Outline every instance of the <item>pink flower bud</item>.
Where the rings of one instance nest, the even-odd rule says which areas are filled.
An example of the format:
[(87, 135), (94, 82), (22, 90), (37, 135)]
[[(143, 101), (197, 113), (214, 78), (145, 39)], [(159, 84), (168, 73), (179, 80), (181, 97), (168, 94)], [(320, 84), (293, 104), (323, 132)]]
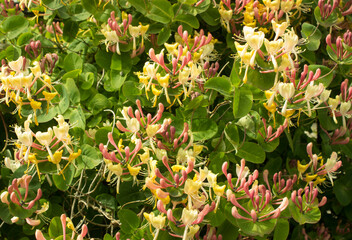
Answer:
[(38, 228), (35, 233), (36, 240), (46, 240), (42, 233)]
[(310, 143), (308, 144), (306, 150), (307, 148), (307, 152), (310, 158), (312, 159), (313, 157), (312, 151), (313, 143)]
[(324, 196), (318, 205), (318, 207), (321, 207), (325, 205), (327, 201), (327, 200), (326, 196)]
[(32, 226), (36, 226), (40, 224), (41, 222), (39, 219), (37, 220), (32, 219), (28, 218), (25, 219), (27, 223), (28, 224)]
[(253, 208), (250, 213), (251, 216), (253, 220), (253, 222), (256, 222), (257, 220), (257, 215), (255, 210)]
[(161, 200), (158, 200), (157, 205), (158, 210), (163, 213), (166, 214), (167, 214), (167, 212), (164, 206), (164, 205)]
[(227, 176), (227, 174), (228, 162), (224, 162), (222, 166), (222, 171), (225, 176)]
[(171, 209), (168, 209), (167, 212), (167, 216), (168, 220), (176, 224), (176, 221), (174, 217)]

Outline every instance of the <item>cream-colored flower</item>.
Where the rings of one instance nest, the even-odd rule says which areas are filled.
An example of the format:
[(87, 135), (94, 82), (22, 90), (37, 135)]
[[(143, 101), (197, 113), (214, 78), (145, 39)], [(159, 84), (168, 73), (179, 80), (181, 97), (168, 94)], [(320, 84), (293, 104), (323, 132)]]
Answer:
[(49, 146), (53, 138), (53, 132), (52, 128), (48, 128), (48, 131), (47, 132), (43, 132), (39, 131), (36, 133), (36, 138), (39, 142), (41, 144), (47, 147)]
[(166, 218), (165, 216), (159, 215), (155, 216), (153, 212), (149, 214), (147, 213), (143, 213), (144, 216), (149, 223), (155, 228), (160, 230), (160, 229), (164, 228), (165, 224)]
[(193, 225), (191, 224), (197, 219), (198, 215), (198, 211), (196, 209), (192, 210), (193, 209), (189, 210), (186, 208), (184, 208), (182, 212), (181, 221), (187, 226)]
[(286, 100), (288, 100), (292, 98), (295, 92), (295, 88), (293, 84), (294, 83), (279, 83), (278, 90), (281, 96)]

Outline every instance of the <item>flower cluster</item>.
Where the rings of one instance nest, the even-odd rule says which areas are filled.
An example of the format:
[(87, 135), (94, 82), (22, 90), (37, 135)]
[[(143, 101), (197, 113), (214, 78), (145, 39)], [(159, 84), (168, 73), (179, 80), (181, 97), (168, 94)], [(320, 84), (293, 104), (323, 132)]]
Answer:
[[(69, 164), (74, 162), (73, 161), (82, 154), (80, 148), (76, 153), (74, 150), (72, 139), (69, 133), (70, 126), (60, 114), (56, 119), (58, 126), (54, 126), (53, 128), (49, 127), (46, 132), (37, 131), (35, 134), (30, 128), (31, 120), (31, 116), (30, 114), (24, 124), (24, 128), (15, 125), (15, 132), (18, 138), (15, 144), (18, 150), (15, 150), (14, 159), (12, 160), (8, 158), (5, 161), (6, 166), (14, 172), (20, 165), (28, 164), (27, 172), (31, 172), (32, 166), (36, 168), (39, 179), (40, 179), (40, 165), (54, 164), (58, 174), (62, 174)], [(67, 161), (67, 162), (64, 166), (62, 160)]]
[[(45, 56), (43, 64), (36, 62), (33, 63), (33, 67), (30, 67), (30, 61), (24, 57), (19, 57), (16, 61), (12, 61), (7, 64), (3, 62), (0, 75), (1, 82), (0, 89), (0, 93), (4, 93), (5, 96), (1, 98), (1, 101), (5, 101), (8, 106), (11, 101), (18, 107), (16, 109), (21, 117), (21, 110), (23, 105), (29, 105), (33, 110), (33, 114), (35, 122), (38, 126), (37, 115), (37, 111), (42, 109), (42, 103), (46, 101), (47, 110), (48, 112), (52, 100), (59, 95), (53, 86), (50, 76), (45, 73), (45, 60), (49, 57)], [(58, 58), (56, 54), (56, 61), (51, 60), (51, 72)]]
[[(155, 54), (155, 51), (152, 47), (149, 51), (149, 56), (153, 62), (145, 62), (143, 69), (143, 72), (138, 72), (136, 73), (145, 90), (147, 98), (149, 98), (148, 93), (151, 89), (154, 96), (154, 105), (156, 104), (158, 96), (163, 92), (165, 93), (166, 101), (170, 104), (174, 104), (176, 100), (181, 104), (180, 97), (183, 93), (185, 100), (195, 89), (196, 84), (202, 91), (205, 80), (214, 76), (219, 68), (219, 64), (215, 63), (210, 64), (214, 56), (214, 44), (216, 43), (211, 34), (205, 35), (203, 29), (192, 38), (187, 31), (183, 31), (182, 25), (178, 29), (178, 34), (175, 35), (176, 42), (172, 44), (165, 43), (164, 45), (167, 50), (169, 64), (164, 61), (164, 48), (159, 54)], [(173, 91), (174, 100), (171, 102), (169, 91)], [(181, 86), (182, 86), (182, 91), (175, 91)]]
[[(105, 38), (106, 51), (111, 50), (109, 51), (115, 52), (120, 55), (121, 51), (126, 51), (126, 47), (121, 46), (127, 46), (132, 40), (133, 44), (131, 58), (133, 58), (143, 53), (145, 48), (144, 43), (144, 39), (147, 31), (150, 25), (144, 25), (140, 24), (137, 26), (132, 26), (132, 15), (122, 12), (122, 17), (120, 23), (118, 22), (119, 18), (116, 17), (114, 11), (112, 11), (108, 20), (108, 24), (103, 27), (102, 32)], [(138, 49), (137, 48), (137, 39), (140, 41)]]

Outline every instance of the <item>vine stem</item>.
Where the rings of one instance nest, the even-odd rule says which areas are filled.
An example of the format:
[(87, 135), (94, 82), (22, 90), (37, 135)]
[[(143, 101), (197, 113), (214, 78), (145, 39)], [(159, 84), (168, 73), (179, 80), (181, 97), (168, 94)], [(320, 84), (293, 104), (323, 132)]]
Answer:
[[(71, 209), (71, 212), (70, 216), (72, 220), (74, 212), (75, 204), (78, 196), (78, 192), (80, 191), (76, 191), (75, 195), (74, 193), (74, 198)], [(82, 170), (81, 173), (77, 189), (79, 190), (81, 186), (84, 173), (84, 170)]]
[(0, 116), (2, 121), (5, 132), (6, 140), (5, 139), (5, 144), (1, 152), (2, 153), (4, 152), (7, 147), (8, 139), (8, 132), (6, 123), (2, 113), (0, 111)]

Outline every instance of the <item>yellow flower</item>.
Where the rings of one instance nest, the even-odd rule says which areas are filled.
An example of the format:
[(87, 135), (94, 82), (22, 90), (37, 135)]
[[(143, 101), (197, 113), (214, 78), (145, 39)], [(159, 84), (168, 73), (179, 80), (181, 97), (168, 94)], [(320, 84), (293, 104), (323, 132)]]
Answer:
[(68, 228), (72, 230), (73, 231), (75, 231), (75, 228), (70, 218), (66, 217), (67, 227)]
[(172, 171), (174, 172), (178, 172), (182, 170), (186, 170), (186, 167), (181, 165), (174, 165), (172, 166), (171, 167)]
[(297, 168), (300, 173), (303, 174), (307, 169), (310, 165), (311, 164), (302, 165), (298, 159), (297, 164)]
[(157, 80), (159, 83), (163, 88), (167, 88), (169, 84), (170, 75), (168, 74), (164, 75), (166, 76), (161, 77), (160, 73), (158, 73), (156, 74)]
[(153, 212), (149, 214), (145, 212), (143, 214), (145, 218), (154, 228), (159, 229), (159, 230), (163, 228), (165, 224), (166, 217), (161, 215), (155, 216)]
[(306, 181), (308, 183), (314, 180), (317, 176), (317, 174), (312, 175), (306, 174), (305, 177), (304, 181)]
[(48, 156), (46, 157), (48, 157), (48, 161), (53, 163), (54, 164), (59, 164), (62, 158), (62, 156), (63, 150), (59, 151), (56, 151), (53, 155), (53, 160), (50, 155)]
[(80, 156), (82, 151), (81, 150), (80, 148), (76, 153), (71, 153), (69, 157), (68, 161), (71, 161), (75, 159)]
[(164, 45), (168, 52), (174, 56), (177, 56), (178, 54), (178, 47), (179, 43), (175, 42), (177, 43), (171, 44), (169, 44), (165, 43)]
[(37, 117), (36, 112), (36, 111), (41, 109), (41, 107), (42, 103), (34, 100), (32, 98), (30, 101), (30, 105), (34, 111), (35, 124), (38, 125)]
[(216, 184), (213, 188), (214, 192), (217, 196), (223, 196), (226, 186), (227, 185), (220, 186)]
[(152, 125), (148, 125), (147, 129), (146, 127), (146, 132), (149, 138), (150, 138), (154, 137), (157, 132), (160, 128), (161, 126), (158, 124), (150, 124)]
[(58, 93), (56, 92), (54, 93), (48, 92), (44, 90), (43, 93), (44, 96), (46, 101), (50, 102)]
[(141, 167), (133, 167), (128, 164), (128, 165), (127, 167), (131, 175), (135, 177), (136, 176), (138, 175), (141, 169)]

